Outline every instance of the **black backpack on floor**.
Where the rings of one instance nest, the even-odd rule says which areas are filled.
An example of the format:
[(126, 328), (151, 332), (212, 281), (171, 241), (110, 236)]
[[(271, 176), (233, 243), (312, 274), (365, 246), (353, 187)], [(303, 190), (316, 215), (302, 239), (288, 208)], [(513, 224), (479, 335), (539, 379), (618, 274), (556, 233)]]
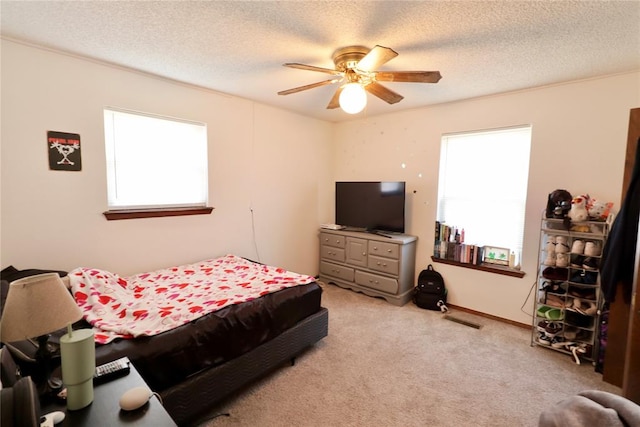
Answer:
[(447, 311), (446, 305), (447, 292), (442, 275), (434, 270), (432, 265), (430, 263), (426, 269), (420, 272), (417, 285), (414, 289), (413, 298), (413, 302), (419, 307), (426, 309), (441, 311)]

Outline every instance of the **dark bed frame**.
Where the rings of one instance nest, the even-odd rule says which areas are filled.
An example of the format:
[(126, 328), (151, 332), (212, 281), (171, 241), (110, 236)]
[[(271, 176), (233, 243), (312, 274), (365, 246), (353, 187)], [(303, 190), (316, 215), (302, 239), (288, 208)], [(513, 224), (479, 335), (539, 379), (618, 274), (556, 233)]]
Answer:
[(218, 403), (252, 382), (280, 366), (285, 362), (289, 361), (293, 364), (296, 356), (323, 338), (328, 335), (328, 312), (327, 308), (321, 308), (318, 312), (302, 320), (273, 339), (242, 355), (219, 366), (201, 372), (189, 378), (183, 382), (160, 393), (166, 409), (177, 424), (181, 426), (194, 425), (212, 409)]

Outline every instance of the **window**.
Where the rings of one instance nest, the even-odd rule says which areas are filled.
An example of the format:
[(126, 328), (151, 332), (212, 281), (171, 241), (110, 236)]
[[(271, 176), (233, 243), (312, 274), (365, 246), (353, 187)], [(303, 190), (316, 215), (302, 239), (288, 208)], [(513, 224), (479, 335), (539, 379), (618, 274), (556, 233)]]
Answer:
[(531, 137), (531, 126), (517, 127), (493, 130), (443, 135), (441, 149), (439, 192), (438, 201), (438, 220), (465, 231), (465, 243), (483, 246), (488, 245), (511, 249), (518, 255), (522, 253)]
[(205, 124), (183, 120), (109, 108), (104, 110), (106, 161), (109, 211), (136, 210), (146, 210), (202, 208), (206, 207), (208, 194), (207, 142), (207, 128)]

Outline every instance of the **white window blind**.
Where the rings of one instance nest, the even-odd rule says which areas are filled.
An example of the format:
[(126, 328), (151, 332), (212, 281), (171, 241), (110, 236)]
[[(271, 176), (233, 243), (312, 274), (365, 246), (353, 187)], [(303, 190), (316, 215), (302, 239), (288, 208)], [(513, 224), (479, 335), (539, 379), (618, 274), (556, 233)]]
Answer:
[(111, 109), (104, 109), (104, 115), (108, 194), (108, 210), (138, 209), (154, 209), (185, 207), (203, 207), (207, 205), (208, 189), (207, 144), (207, 129), (205, 124), (141, 113)]
[(506, 248), (514, 251), (518, 254), (522, 252), (531, 138), (531, 126), (522, 126), (503, 129), (443, 135), (441, 150), (438, 207), (438, 220), (465, 231), (465, 243), (482, 246), (487, 245)]

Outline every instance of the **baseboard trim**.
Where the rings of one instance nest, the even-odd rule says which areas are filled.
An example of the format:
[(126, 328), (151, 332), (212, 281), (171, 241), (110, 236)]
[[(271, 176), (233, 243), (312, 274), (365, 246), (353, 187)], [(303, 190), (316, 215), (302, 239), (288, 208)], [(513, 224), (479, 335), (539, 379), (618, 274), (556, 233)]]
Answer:
[(505, 323), (525, 329), (530, 329), (531, 325), (503, 318), (485, 313), (477, 311), (467, 308), (451, 304), (447, 304), (448, 308), (453, 308), (460, 311), (498, 321)]

